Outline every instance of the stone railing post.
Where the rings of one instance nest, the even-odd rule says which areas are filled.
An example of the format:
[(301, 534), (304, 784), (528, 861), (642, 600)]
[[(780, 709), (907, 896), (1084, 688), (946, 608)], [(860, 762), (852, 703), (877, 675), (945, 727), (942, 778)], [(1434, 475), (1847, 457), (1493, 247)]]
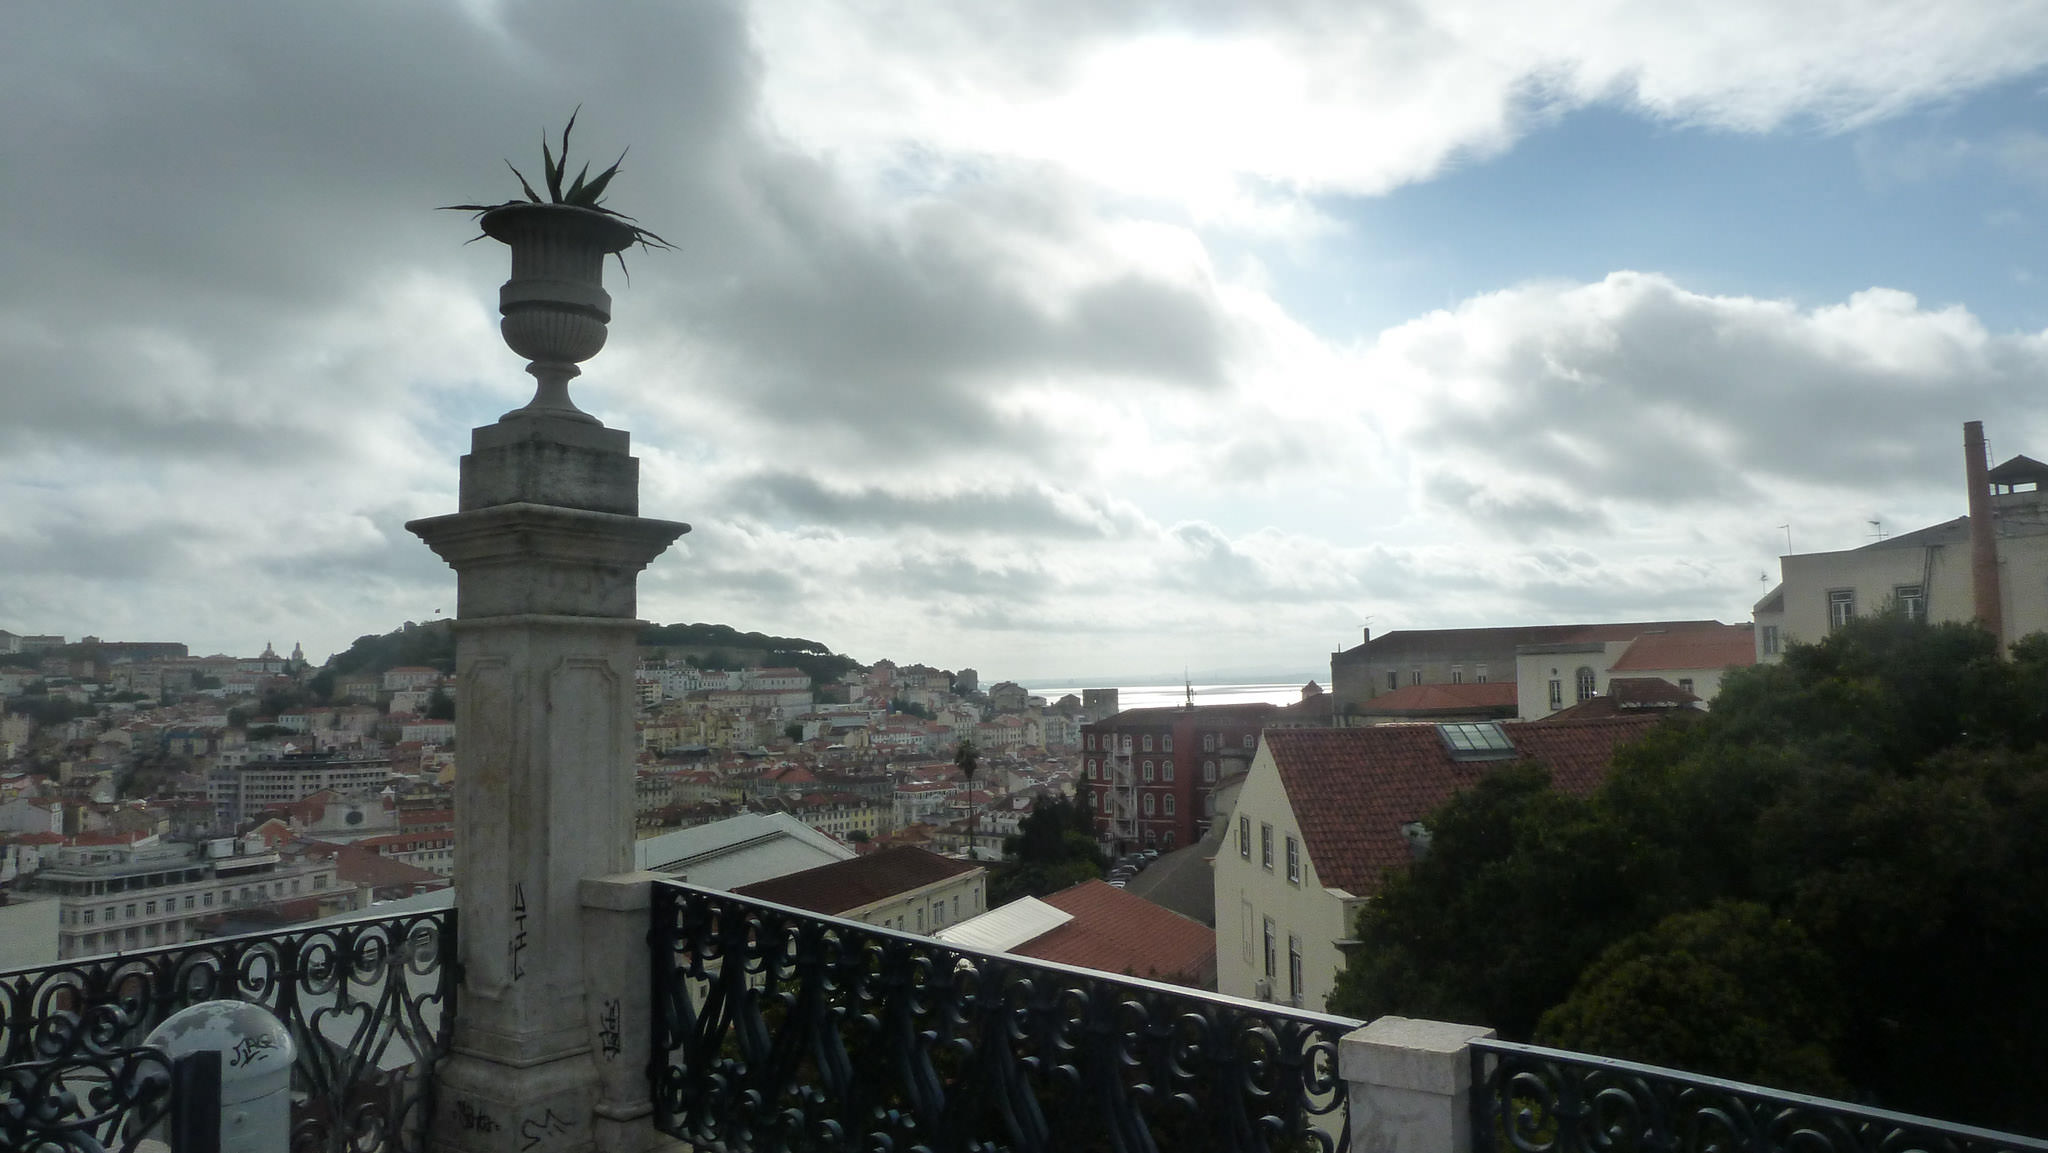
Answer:
[(580, 887), (584, 918), (582, 946), (590, 982), (588, 1008), (591, 1048), (597, 1064), (599, 1082), (593, 1134), (599, 1153), (639, 1153), (673, 1143), (653, 1128), (653, 1105), (649, 1080), (652, 1017), (650, 921), (651, 885), (662, 873), (630, 872), (583, 880)]
[(1471, 1053), (1468, 1042), (1494, 1036), (1492, 1028), (1389, 1016), (1378, 1019), (1342, 1038), (1339, 1048), (1339, 1066), (1350, 1096), (1351, 1147), (1364, 1153), (1470, 1153), (1472, 1146), (1471, 1119)]

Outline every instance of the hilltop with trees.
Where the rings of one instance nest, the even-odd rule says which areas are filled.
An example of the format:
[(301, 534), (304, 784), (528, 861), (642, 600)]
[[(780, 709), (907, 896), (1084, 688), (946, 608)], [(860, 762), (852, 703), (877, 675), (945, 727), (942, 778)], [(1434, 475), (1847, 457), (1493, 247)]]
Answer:
[(2037, 968), (2048, 951), (2048, 637), (2028, 637), (2002, 661), (1989, 634), (1968, 625), (1926, 625), (1888, 616), (1855, 622), (1816, 645), (1791, 647), (1782, 663), (1731, 673), (1709, 715), (1695, 725), (1666, 727), (1619, 755), (1608, 783), (1583, 801), (1552, 791), (1540, 767), (1507, 768), (1433, 814), (1429, 855), (1387, 882), (1364, 914), (1330, 1010), (1368, 1018), (1388, 1013), (1489, 1024), (1508, 1037), (1838, 1096), (1989, 1126), (2048, 1132), (2047, 987)]

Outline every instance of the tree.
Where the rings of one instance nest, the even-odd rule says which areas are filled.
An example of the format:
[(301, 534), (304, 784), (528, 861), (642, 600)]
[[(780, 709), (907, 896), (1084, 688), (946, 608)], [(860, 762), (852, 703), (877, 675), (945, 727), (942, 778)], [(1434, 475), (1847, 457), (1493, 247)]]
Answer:
[(975, 836), (978, 831), (978, 809), (972, 798), (979, 761), (978, 751), (971, 740), (962, 738), (956, 749), (955, 763), (965, 778), (969, 795), (969, 859), (978, 858), (978, 850), (974, 843)]
[(456, 713), (455, 701), (443, 687), (437, 685), (430, 695), (427, 703), (425, 717), (431, 720), (454, 720)]
[(803, 726), (796, 722), (790, 722), (783, 727), (783, 734), (787, 740), (793, 744), (801, 743), (803, 739)]
[(2037, 1038), (2048, 1030), (2048, 986), (2035, 974), (2048, 934), (2048, 637), (2027, 638), (2002, 659), (1995, 639), (1971, 625), (1927, 625), (1890, 615), (1856, 621), (1817, 644), (1790, 646), (1782, 663), (1730, 673), (1709, 714), (1690, 727), (1664, 727), (1617, 755), (1609, 780), (1587, 801), (1558, 796), (1527, 768), (1504, 768), (1430, 817), (1430, 856), (1387, 880), (1363, 915), (1331, 1008), (1359, 1015), (1439, 1016), (1494, 1026), (1511, 1039), (1545, 1039), (1868, 1099), (1884, 1106), (1998, 1127), (2048, 1131), (2048, 1095), (2041, 1092)]
[(1841, 1094), (1846, 1088), (1829, 1057), (1840, 1015), (1829, 961), (1794, 923), (1753, 902), (1720, 902), (1703, 911), (1676, 914), (1611, 946), (1585, 971), (1571, 997), (1542, 1015), (1534, 1038), (1539, 1043), (1819, 1094)]

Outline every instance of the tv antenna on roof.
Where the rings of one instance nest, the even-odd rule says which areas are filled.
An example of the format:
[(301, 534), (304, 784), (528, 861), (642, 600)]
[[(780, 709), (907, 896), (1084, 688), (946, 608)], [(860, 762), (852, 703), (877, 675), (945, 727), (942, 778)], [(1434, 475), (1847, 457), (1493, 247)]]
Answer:
[(1883, 523), (1881, 518), (1877, 518), (1866, 521), (1872, 527), (1875, 540), (1882, 541), (1886, 539), (1888, 535), (1883, 527)]

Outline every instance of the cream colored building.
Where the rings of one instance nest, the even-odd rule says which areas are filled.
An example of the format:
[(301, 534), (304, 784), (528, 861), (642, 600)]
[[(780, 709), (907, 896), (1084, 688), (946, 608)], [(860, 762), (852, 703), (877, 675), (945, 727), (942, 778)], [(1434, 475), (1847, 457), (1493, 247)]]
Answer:
[(1583, 796), (1604, 778), (1615, 747), (1642, 735), (1658, 722), (1652, 715), (1533, 723), (1497, 722), (1266, 730), (1236, 797), (1214, 865), (1218, 992), (1323, 1011), (1344, 962), (1343, 947), (1354, 935), (1357, 915), (1390, 870), (1404, 869), (1427, 844), (1426, 819), (1458, 790), (1468, 788), (1501, 764), (1533, 759), (1550, 767), (1556, 787)]
[[(1787, 644), (1819, 642), (1846, 620), (1894, 608), (1913, 618), (1936, 622), (1968, 622), (1978, 617), (1973, 596), (1970, 517), (1963, 517), (1847, 550), (1781, 557), (1781, 583), (1754, 606), (1757, 659), (1778, 660)], [(2048, 466), (2018, 456), (1990, 471), (2003, 640), (2008, 644), (2033, 633), (2048, 630), (2048, 498)]]

